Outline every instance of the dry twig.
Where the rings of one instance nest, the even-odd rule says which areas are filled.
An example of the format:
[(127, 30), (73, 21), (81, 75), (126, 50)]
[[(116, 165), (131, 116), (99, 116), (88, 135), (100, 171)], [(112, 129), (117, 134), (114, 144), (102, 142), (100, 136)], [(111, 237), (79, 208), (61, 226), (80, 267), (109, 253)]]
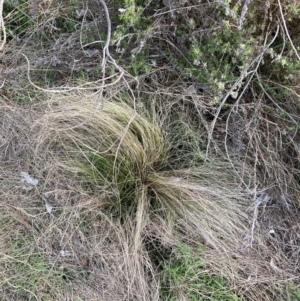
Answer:
[[(103, 88), (117, 84), (123, 77), (125, 73), (124, 69), (116, 63), (110, 53), (109, 48), (110, 41), (111, 37), (111, 22), (109, 12), (106, 4), (104, 0), (99, 0), (104, 9), (106, 17), (107, 23), (107, 36), (105, 45), (103, 49), (103, 54), (101, 66), (102, 66), (102, 72), (103, 76), (102, 79), (92, 82), (85, 83), (81, 85), (72, 87), (57, 87), (53, 89), (46, 89), (39, 86), (33, 83), (30, 77), (30, 62), (27, 56), (22, 53), (26, 60), (28, 65), (27, 72), (27, 77), (32, 86), (36, 88), (45, 92), (59, 93), (64, 92), (68, 92), (76, 90), (93, 90), (97, 89), (96, 94), (100, 92), (100, 96), (102, 94)], [(115, 74), (111, 76), (105, 77), (105, 67), (108, 62), (112, 63), (115, 68), (119, 73), (119, 74), (116, 80), (110, 83), (106, 84), (104, 83), (109, 79), (111, 79), (117, 75)], [(94, 86), (101, 82), (100, 87)], [(0, 0), (0, 4), (4, 0)], [(0, 20), (0, 27), (1, 25), (1, 18)]]
[(295, 53), (295, 54), (300, 61), (300, 57), (297, 50), (294, 45), (292, 40), (289, 34), (286, 23), (283, 13), (282, 8), (282, 4), (281, 6), (280, 0), (278, 0), (279, 9), (283, 25), (285, 32), (290, 42), (291, 46), (293, 49)]
[(3, 39), (0, 46), (0, 51), (2, 51), (4, 47), (4, 46), (6, 43), (6, 31), (4, 22), (3, 17), (3, 6), (4, 0), (0, 0), (0, 30), (2, 30), (3, 34)]

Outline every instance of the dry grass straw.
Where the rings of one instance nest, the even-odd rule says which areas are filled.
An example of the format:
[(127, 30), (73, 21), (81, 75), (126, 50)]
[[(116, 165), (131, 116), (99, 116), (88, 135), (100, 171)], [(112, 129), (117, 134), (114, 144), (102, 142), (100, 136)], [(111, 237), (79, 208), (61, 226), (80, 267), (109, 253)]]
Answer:
[[(127, 248), (133, 258), (130, 274), (133, 282), (138, 281), (141, 291), (147, 291), (148, 282), (139, 282), (148, 277), (155, 279), (155, 271), (145, 253), (146, 237), (153, 237), (148, 232), (152, 214), (158, 217), (154, 220), (164, 218), (165, 228), (161, 231), (174, 234), (177, 244), (183, 240), (192, 245), (206, 244), (208, 250), (213, 249), (230, 261), (231, 255), (237, 251), (241, 244), (241, 238), (247, 227), (246, 216), (242, 213), (248, 199), (234, 185), (228, 169), (220, 168), (217, 162), (212, 164), (203, 164), (197, 169), (182, 169), (176, 170), (176, 166), (169, 166), (168, 159), (170, 149), (168, 129), (163, 127), (156, 115), (155, 119), (144, 112), (137, 112), (124, 102), (112, 101), (106, 102), (102, 110), (90, 100), (72, 97), (68, 99), (55, 100), (60, 105), (55, 105), (41, 118), (37, 121), (36, 156), (47, 160), (44, 154), (53, 154), (60, 171), (68, 174), (86, 191), (98, 195), (106, 195), (111, 201), (111, 210), (120, 216), (129, 240)], [(164, 236), (158, 243), (164, 245)], [(147, 301), (146, 294), (142, 299)]]
[[(224, 148), (223, 142), (227, 143), (225, 156), (230, 159), (236, 172), (245, 185), (246, 190), (253, 196), (253, 205), (247, 209), (248, 221), (253, 224), (243, 237), (243, 243), (239, 253), (236, 258), (234, 267), (227, 270), (221, 267), (216, 268), (215, 254), (206, 254), (206, 261), (212, 270), (217, 269), (219, 274), (225, 274), (235, 288), (239, 287), (240, 294), (248, 300), (283, 300), (287, 298), (296, 298), (288, 289), (299, 282), (298, 270), (299, 262), (299, 254), (298, 249), (299, 241), (298, 234), (299, 180), (299, 150), (297, 146), (299, 138), (299, 131), (297, 126), (299, 105), (294, 97), (288, 99), (283, 103), (276, 104), (276, 100), (265, 95), (256, 103), (250, 103), (254, 96), (250, 92), (245, 94), (245, 103), (228, 104), (228, 111), (220, 115), (214, 135), (214, 143), (211, 147), (212, 151), (220, 154)], [(187, 95), (179, 91), (185, 91), (186, 87), (182, 82), (182, 86), (178, 85), (168, 89), (164, 97), (191, 108), (192, 112), (198, 111), (198, 117), (204, 124), (209, 123), (209, 119), (203, 113), (207, 108), (207, 100), (200, 95)], [(258, 200), (265, 195), (269, 195), (270, 199), (267, 204), (258, 204)], [(153, 90), (153, 96), (157, 97), (157, 93)]]
[[(41, 216), (36, 212), (40, 209), (39, 202), (40, 204), (38, 193), (34, 189), (29, 192), (25, 183), (21, 182), (20, 171), (30, 171), (31, 152), (30, 127), (35, 116), (35, 112), (31, 112), (30, 106), (19, 106), (8, 101), (0, 100), (0, 120), (1, 136), (0, 159), (0, 239), (1, 243), (0, 254), (0, 288), (1, 300), (21, 300), (26, 295), (37, 300), (42, 299), (45, 294), (45, 289), (49, 291), (53, 297), (57, 296), (57, 289), (50, 286), (51, 270), (46, 271), (46, 260), (38, 255), (34, 239), (37, 234), (35, 226), (41, 222)], [(42, 260), (38, 262), (33, 259), (40, 259)], [(63, 287), (60, 293), (63, 294)]]
[[(19, 166), (15, 169), (19, 157), (11, 157), (9, 162), (1, 165), (1, 176), (6, 180), (1, 182), (2, 197), (1, 202), (1, 238), (2, 294), (6, 300), (30, 296), (36, 300), (44, 300), (50, 296), (60, 299), (75, 296), (80, 299), (88, 296), (92, 300), (161, 300), (161, 266), (168, 261), (168, 254), (182, 244), (195, 248), (204, 244), (205, 250), (201, 256), (207, 271), (213, 274), (223, 275), (244, 300), (278, 300), (270, 286), (270, 282), (279, 290), (284, 279), (295, 279), (284, 254), (275, 255), (276, 250), (284, 249), (271, 237), (257, 237), (253, 249), (249, 249), (249, 226), (244, 212), (249, 199), (241, 192), (226, 164), (215, 161), (184, 169), (179, 160), (169, 159), (170, 154), (174, 154), (174, 145), (170, 145), (172, 129), (166, 125), (168, 119), (165, 114), (162, 122), (159, 113), (151, 114), (143, 109), (135, 111), (125, 101), (127, 96), (105, 102), (103, 109), (89, 98), (73, 97), (54, 97), (54, 102), (47, 102), (47, 110), (44, 114), (45, 103), (34, 108), (13, 106), (2, 103), (2, 128), (7, 130), (1, 154), (5, 154), (10, 141), (7, 136), (23, 145)], [(40, 183), (36, 189), (26, 192), (20, 180), (19, 172), (24, 169), (40, 179)], [(49, 291), (15, 286), (20, 280), (35, 281), (39, 278), (37, 287), (46, 286)], [(50, 216), (45, 209), (45, 199), (54, 207)], [(183, 300), (187, 297), (184, 286), (177, 295)], [(276, 274), (270, 263), (271, 259), (273, 264), (281, 270)], [(35, 266), (29, 258), (36, 258), (40, 265)], [(33, 126), (29, 116), (37, 120)], [(34, 144), (34, 157), (31, 149)]]
[(20, 158), (20, 156), (26, 148), (29, 140), (29, 130), (35, 117), (35, 112), (30, 110), (30, 106), (18, 106), (8, 100), (0, 99), (0, 124), (1, 128), (0, 143), (0, 160), (7, 163), (14, 162)]
[(1, 63), (3, 78), (3, 94), (23, 102), (35, 101), (40, 91), (50, 91), (91, 90), (103, 88), (105, 80), (109, 84), (116, 83), (122, 78), (123, 74), (110, 75), (106, 78), (99, 79), (99, 65), (101, 61), (98, 57), (100, 53), (99, 48), (106, 43), (100, 36), (106, 33), (106, 20), (97, 16), (102, 15), (103, 9), (99, 2), (92, 3), (84, 0), (74, 1), (33, 1), (11, 1), (5, 2), (3, 16), (7, 34), (7, 40), (3, 52)]
[[(209, 245), (216, 247), (226, 245), (221, 241), (231, 241), (235, 246), (240, 238), (238, 234), (245, 230), (243, 223), (238, 221), (244, 218), (241, 210), (243, 201), (240, 193), (231, 192), (220, 185), (209, 187), (210, 179), (216, 184), (215, 178), (222, 176), (222, 171), (210, 172), (211, 166), (204, 165), (197, 170), (176, 170), (176, 166), (168, 166), (168, 154), (170, 147), (167, 136), (159, 127), (159, 120), (149, 121), (143, 113), (138, 113), (124, 103), (107, 102), (103, 109), (95, 110), (95, 105), (89, 100), (72, 99), (67, 101), (44, 116), (37, 122), (39, 129), (37, 143), (39, 152), (55, 151), (59, 153), (58, 160), (62, 160), (62, 166), (75, 173), (75, 178), (81, 177), (81, 182), (93, 182), (100, 191), (105, 189), (112, 195), (116, 193), (119, 202), (127, 202), (136, 204), (138, 218), (143, 219), (143, 210), (150, 204), (149, 194), (154, 194), (153, 198), (158, 201), (158, 206), (169, 212), (188, 220), (188, 224), (203, 236)], [(227, 220), (226, 227), (219, 222)], [(228, 181), (228, 177), (223, 176), (222, 180)]]
[[(0, 221), (0, 249), (1, 297), (5, 300), (20, 300), (26, 298), (36, 300), (85, 300), (160, 300), (161, 280), (161, 267), (168, 259), (169, 254), (183, 243), (195, 249), (199, 244), (206, 246), (201, 258), (210, 274), (224, 275), (242, 300), (294, 300), (285, 282), (299, 283), (299, 215), (299, 158), (298, 104), (299, 86), (296, 77), (293, 89), (295, 98), (287, 100), (284, 108), (262, 88), (264, 96), (254, 104), (255, 95), (244, 95), (247, 101), (229, 105), (230, 115), (219, 115), (211, 146), (219, 154), (224, 145), (217, 144), (225, 133), (227, 155), (239, 175), (254, 194), (254, 203), (262, 192), (272, 197), (267, 206), (258, 206), (252, 234), (248, 224), (253, 215), (253, 207), (245, 214), (248, 198), (241, 192), (226, 164), (214, 160), (210, 163), (191, 163), (194, 154), (187, 156), (189, 150), (173, 151), (187, 142), (188, 127), (183, 126), (175, 138), (170, 134), (175, 123), (170, 121), (168, 110), (175, 103), (191, 106), (207, 129), (215, 111), (211, 106), (213, 96), (206, 91), (202, 94), (190, 92), (190, 83), (183, 83), (181, 75), (160, 67), (149, 75), (152, 87), (146, 85), (145, 89), (154, 102), (161, 103), (161, 112), (148, 113), (140, 108), (136, 111), (121, 98), (107, 101), (103, 108), (88, 96), (72, 96), (68, 99), (55, 97), (54, 101), (33, 107), (11, 104), (9, 98), (25, 103), (38, 96), (25, 82), (27, 67), (25, 60), (20, 62), (21, 52), (25, 52), (33, 66), (29, 74), (35, 83), (40, 84), (40, 78), (46, 79), (46, 87), (60, 85), (67, 89), (71, 81), (78, 83), (82, 70), (93, 78), (98, 64), (89, 49), (101, 34), (98, 30), (92, 34), (96, 14), (87, 15), (100, 7), (88, 10), (84, 5), (82, 20), (70, 14), (67, 2), (58, 8), (55, 1), (30, 1), (18, 7), (22, 17), (30, 11), (30, 21), (26, 26), (26, 33), (19, 27), (20, 36), (9, 36), (2, 59), (4, 81), (0, 114), (1, 134), (0, 139)], [(39, 186), (27, 192), (19, 176), (24, 169), (40, 180)], [(53, 41), (49, 37), (58, 33), (54, 23), (63, 17), (73, 29), (60, 28), (65, 33)], [(16, 21), (9, 18), (19, 15), (13, 13), (3, 17), (7, 28)], [(180, 301), (188, 298), (183, 287), (176, 287)], [(196, 140), (192, 142), (198, 159), (203, 157)], [(169, 29), (168, 19), (162, 14), (159, 22)], [(242, 9), (240, 25), (247, 11), (247, 0)], [(50, 215), (46, 210), (45, 200), (54, 207)], [(197, 12), (206, 15), (203, 5)], [(186, 52), (184, 40), (179, 45)], [(41, 44), (50, 51), (36, 47)], [(34, 157), (32, 150), (33, 140), (35, 148)], [(117, 89), (124, 89), (120, 82)], [(40, 36), (46, 38), (41, 43)], [(195, 136), (204, 134), (198, 131)]]

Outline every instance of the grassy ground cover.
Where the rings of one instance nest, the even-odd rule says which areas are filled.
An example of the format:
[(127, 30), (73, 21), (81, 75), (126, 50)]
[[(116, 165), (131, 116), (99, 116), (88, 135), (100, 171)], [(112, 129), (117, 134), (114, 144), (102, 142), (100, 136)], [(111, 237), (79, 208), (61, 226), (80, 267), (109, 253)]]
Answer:
[(300, 139), (299, 76), (300, 72), (299, 5), (296, 1), (208, 1), (178, 0), (42, 1), (4, 0), (2, 12), (1, 51), (0, 62), (2, 83), (0, 97), (0, 300), (229, 300), (297, 301), (300, 297), (299, 261)]

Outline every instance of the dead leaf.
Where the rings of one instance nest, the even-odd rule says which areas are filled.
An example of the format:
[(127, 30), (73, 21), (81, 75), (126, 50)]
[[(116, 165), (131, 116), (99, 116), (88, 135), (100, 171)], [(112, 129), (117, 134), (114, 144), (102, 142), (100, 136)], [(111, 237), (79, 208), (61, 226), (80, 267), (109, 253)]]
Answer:
[(270, 265), (274, 272), (277, 273), (281, 270), (274, 264), (274, 260), (275, 259), (271, 258)]
[(21, 172), (21, 177), (22, 177), (24, 178), (20, 181), (24, 182), (28, 183), (27, 184), (35, 186), (39, 184), (37, 183), (40, 182), (36, 179), (32, 177), (26, 172)]

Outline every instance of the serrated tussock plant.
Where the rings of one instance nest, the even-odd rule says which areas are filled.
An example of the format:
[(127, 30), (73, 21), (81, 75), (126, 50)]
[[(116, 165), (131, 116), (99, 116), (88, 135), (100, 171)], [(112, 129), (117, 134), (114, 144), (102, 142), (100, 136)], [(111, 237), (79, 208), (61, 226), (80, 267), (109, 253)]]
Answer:
[[(180, 157), (175, 160), (171, 156), (177, 144), (182, 145), (181, 141), (173, 141), (172, 136), (184, 141), (185, 137), (178, 135), (178, 126), (176, 132), (172, 134), (172, 127), (168, 127), (167, 118), (160, 118), (158, 113), (151, 114), (145, 110), (135, 110), (125, 102), (114, 100), (106, 101), (102, 107), (86, 99), (78, 99), (65, 99), (38, 120), (35, 127), (37, 128), (36, 149), (38, 153), (50, 152), (55, 156), (61, 170), (70, 172), (74, 180), (90, 193), (101, 193), (106, 192), (118, 205), (122, 213), (131, 214), (136, 222), (134, 231), (136, 247), (140, 244), (144, 225), (150, 212), (158, 212), (167, 219), (171, 219), (176, 226), (181, 226), (185, 233), (190, 233), (208, 245), (217, 249), (233, 248), (238, 246), (242, 233), (245, 229), (244, 218), (241, 209), (244, 201), (241, 193), (235, 189), (231, 190), (233, 179), (229, 172), (217, 162), (195, 164), (191, 160), (191, 167), (180, 165)], [(177, 152), (184, 155), (184, 152)]]

